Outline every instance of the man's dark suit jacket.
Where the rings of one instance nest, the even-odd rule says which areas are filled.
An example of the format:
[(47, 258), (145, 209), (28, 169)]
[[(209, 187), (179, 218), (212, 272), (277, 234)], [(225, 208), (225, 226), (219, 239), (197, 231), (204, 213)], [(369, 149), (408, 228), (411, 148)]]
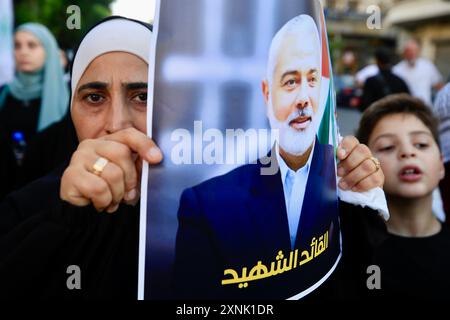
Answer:
[(264, 298), (283, 299), (288, 298), (310, 287), (325, 275), (335, 263), (340, 252), (338, 209), (336, 191), (336, 181), (333, 146), (320, 144), (316, 141), (307, 184), (295, 246), (299, 251), (299, 255), (304, 250), (310, 250), (311, 240), (329, 231), (329, 247), (320, 256), (298, 268), (282, 274), (261, 280), (249, 282), (247, 288), (239, 289), (237, 284), (221, 286), (221, 281), (230, 277), (224, 275), (224, 270), (231, 268), (241, 274), (242, 268), (247, 267), (249, 271), (260, 261), (269, 267), (281, 249), (285, 257), (291, 252), (291, 248), (287, 214), (280, 171), (273, 175), (260, 175), (263, 161), (240, 167), (222, 176), (216, 177), (184, 191), (181, 198), (178, 214), (179, 226), (177, 237), (175, 267), (175, 285), (177, 296), (185, 298)]

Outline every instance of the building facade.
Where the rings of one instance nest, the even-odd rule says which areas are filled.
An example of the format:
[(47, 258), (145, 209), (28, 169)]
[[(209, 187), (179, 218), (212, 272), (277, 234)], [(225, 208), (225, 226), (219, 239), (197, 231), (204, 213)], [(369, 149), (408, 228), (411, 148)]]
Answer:
[[(401, 50), (405, 42), (411, 39), (416, 39), (422, 47), (422, 55), (435, 63), (446, 80), (450, 75), (450, 23), (450, 0), (321, 0), (324, 6), (327, 17), (327, 23), (334, 61), (339, 63), (339, 58), (345, 50), (353, 50), (358, 57), (359, 67), (369, 63), (375, 49), (380, 46), (391, 48), (393, 52), (397, 53), (397, 59), (401, 59)], [(379, 8), (381, 17), (381, 29), (371, 29), (366, 25), (372, 11), (367, 11), (374, 5)]]

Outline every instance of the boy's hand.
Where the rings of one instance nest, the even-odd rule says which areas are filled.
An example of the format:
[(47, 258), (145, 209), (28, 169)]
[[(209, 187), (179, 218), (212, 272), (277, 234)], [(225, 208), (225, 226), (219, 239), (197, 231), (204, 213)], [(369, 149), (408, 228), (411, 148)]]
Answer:
[(351, 190), (357, 192), (364, 192), (377, 187), (382, 187), (384, 183), (384, 175), (380, 167), (379, 161), (375, 158), (373, 156), (370, 150), (366, 145), (362, 144), (353, 136), (348, 136), (343, 139), (338, 148), (337, 153), (337, 157), (340, 161), (338, 165), (338, 176), (342, 178), (338, 186), (343, 190)]

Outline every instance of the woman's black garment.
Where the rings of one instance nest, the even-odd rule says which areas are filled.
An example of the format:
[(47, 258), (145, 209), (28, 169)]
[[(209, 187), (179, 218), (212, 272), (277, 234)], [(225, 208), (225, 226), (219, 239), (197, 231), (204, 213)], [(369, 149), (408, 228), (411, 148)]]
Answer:
[(20, 169), (17, 180), (17, 187), (22, 187), (30, 182), (46, 175), (65, 162), (69, 160), (76, 149), (78, 145), (78, 141), (75, 129), (69, 113), (61, 120), (53, 124), (36, 135), (34, 139), (29, 143), (23, 164)]
[[(0, 206), (0, 288), (0, 298), (7, 299), (26, 297), (45, 299), (49, 298), (70, 299), (137, 299), (139, 208), (122, 205), (115, 214), (97, 213), (93, 207), (77, 208), (59, 200), (59, 189), (60, 177), (65, 165), (51, 174), (30, 184), (23, 189), (10, 195)], [(365, 281), (367, 277), (365, 272), (371, 257), (372, 248), (383, 236), (384, 225), (376, 213), (340, 202), (344, 250), (343, 258), (336, 271), (322, 286), (307, 297), (305, 301), (320, 301), (324, 299), (361, 298), (366, 292)], [(80, 266), (81, 272), (81, 290), (69, 290), (66, 284), (68, 277), (67, 268), (72, 265)]]
[[(15, 141), (12, 135), (17, 132), (22, 133), (25, 144), (30, 142), (37, 134), (37, 128), (41, 104), (41, 98), (26, 101), (22, 101), (15, 98), (9, 93), (5, 99), (2, 107), (0, 110), (0, 150), (2, 150), (2, 160), (0, 160), (0, 202), (10, 192), (16, 189), (18, 181), (18, 176), (20, 169), (14, 153), (15, 148), (20, 147), (15, 145)], [(26, 144), (17, 151), (23, 154), (26, 152)], [(5, 90), (3, 86), (0, 91)]]
[[(59, 178), (62, 172), (62, 168), (54, 173), (29, 185), (25, 188), (8, 196), (0, 207), (0, 299), (11, 299), (23, 297), (42, 299), (56, 298), (61, 299), (112, 299), (116, 298), (137, 299), (138, 218), (138, 208), (123, 205), (115, 214), (98, 213), (93, 207), (77, 208), (59, 200)], [(66, 283), (70, 275), (66, 272), (70, 265), (79, 266), (81, 271), (81, 290), (69, 290)]]
[(4, 198), (12, 189), (15, 184), (16, 180), (16, 174), (17, 166), (16, 162), (11, 145), (10, 141), (7, 135), (4, 131), (2, 127), (0, 127), (0, 151), (1, 155), (0, 160), (0, 203)]
[[(0, 126), (3, 127), (6, 134), (12, 141), (12, 136), (14, 132), (22, 132), (27, 143), (36, 135), (41, 106), (41, 99), (39, 98), (27, 101), (18, 100), (10, 94), (8, 94), (0, 111)], [(3, 86), (0, 90), (6, 90)]]
[(12, 140), (6, 132), (1, 135), (0, 140), (2, 154), (5, 155), (1, 161), (0, 166), (1, 179), (0, 184), (0, 202), (9, 193), (22, 187), (30, 182), (46, 175), (64, 162), (68, 161), (78, 145), (78, 141), (74, 127), (69, 112), (63, 119), (57, 122), (40, 132), (34, 135), (33, 139), (27, 141), (26, 152), (22, 163), (19, 167), (14, 157)]

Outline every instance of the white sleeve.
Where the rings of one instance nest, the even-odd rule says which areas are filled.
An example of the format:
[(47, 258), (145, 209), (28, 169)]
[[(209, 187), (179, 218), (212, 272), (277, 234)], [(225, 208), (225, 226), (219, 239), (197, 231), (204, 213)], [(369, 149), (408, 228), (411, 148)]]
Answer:
[(402, 70), (402, 66), (400, 61), (399, 63), (395, 65), (392, 69), (392, 72), (397, 76), (403, 79)]

